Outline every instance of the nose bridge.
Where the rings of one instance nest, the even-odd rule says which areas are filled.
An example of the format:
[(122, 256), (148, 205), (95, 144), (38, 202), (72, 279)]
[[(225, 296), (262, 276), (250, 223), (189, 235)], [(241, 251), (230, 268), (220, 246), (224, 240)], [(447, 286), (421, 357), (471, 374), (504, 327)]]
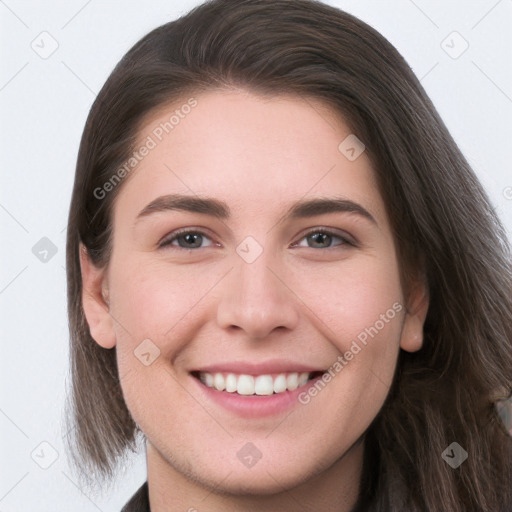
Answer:
[(292, 329), (296, 326), (299, 317), (296, 304), (293, 298), (293, 294), (283, 282), (283, 277), (279, 275), (281, 266), (270, 250), (266, 250), (254, 240), (244, 240), (238, 247), (233, 270), (230, 272), (218, 306), (218, 320), (220, 327), (225, 328), (237, 327), (245, 331), (246, 335), (252, 338), (261, 338), (268, 337), (272, 331), (278, 327)]

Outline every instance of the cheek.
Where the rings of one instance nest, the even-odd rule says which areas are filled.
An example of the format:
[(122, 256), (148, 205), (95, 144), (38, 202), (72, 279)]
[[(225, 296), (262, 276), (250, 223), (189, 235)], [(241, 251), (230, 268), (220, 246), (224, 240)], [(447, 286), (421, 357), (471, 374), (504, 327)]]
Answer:
[(339, 428), (340, 439), (346, 436), (355, 438), (367, 429), (381, 408), (388, 394), (392, 384), (398, 356), (403, 310), (399, 302), (392, 303), (386, 302), (382, 308), (375, 304), (362, 312), (356, 305), (352, 315), (350, 310), (345, 318), (338, 322), (339, 328), (344, 330), (343, 335), (338, 335), (334, 343), (340, 354), (330, 366), (335, 384), (330, 388), (330, 398), (329, 403), (333, 405), (333, 428)]
[(201, 314), (209, 291), (213, 288), (219, 277), (211, 268), (193, 269), (189, 266), (173, 267), (166, 261), (152, 261), (142, 258), (138, 261), (131, 262), (127, 260), (118, 266), (112, 276), (112, 283), (115, 283), (114, 315), (116, 319), (116, 331), (119, 352), (131, 352), (144, 340), (149, 338), (157, 345), (163, 356), (171, 357), (180, 347), (180, 339), (184, 343), (193, 336), (192, 330), (196, 328), (197, 316)]
[(384, 400), (392, 380), (398, 354), (402, 322), (405, 311), (397, 266), (391, 262), (370, 258), (365, 261), (358, 261), (341, 269), (333, 267), (332, 272), (323, 270), (322, 279), (313, 280), (318, 286), (303, 287), (298, 293), (314, 314), (310, 316), (311, 320), (328, 340), (335, 346), (342, 359), (334, 369), (338, 382), (343, 381), (344, 396), (356, 408), (358, 401), (378, 404)]
[(377, 324), (378, 331), (382, 331), (382, 337), (398, 340), (400, 332), (400, 319), (403, 309), (403, 299), (397, 264), (393, 259), (386, 260), (382, 258), (364, 257), (340, 263), (336, 265), (323, 266), (311, 271), (305, 270), (292, 279), (294, 291), (313, 314), (311, 318), (322, 331), (327, 338), (339, 345), (339, 350), (344, 351), (346, 344), (360, 336), (364, 342), (365, 333)]
[[(120, 318), (137, 330), (147, 330), (151, 331), (161, 323), (163, 319), (167, 317), (167, 323), (171, 325), (174, 315), (179, 315), (179, 310), (184, 308), (187, 301), (187, 294), (183, 292), (188, 288), (181, 285), (178, 272), (170, 273), (164, 266), (153, 262), (146, 262), (141, 258), (140, 263), (127, 261), (120, 265), (112, 275), (112, 281), (115, 287), (115, 296), (116, 312)], [(177, 312), (169, 318), (169, 312)]]

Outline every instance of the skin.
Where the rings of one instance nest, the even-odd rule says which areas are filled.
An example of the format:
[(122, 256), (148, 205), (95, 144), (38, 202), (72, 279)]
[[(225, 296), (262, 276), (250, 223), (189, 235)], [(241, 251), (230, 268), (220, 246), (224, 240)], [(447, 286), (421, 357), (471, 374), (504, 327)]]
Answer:
[[(419, 351), (429, 298), (419, 278), (408, 297), (403, 294), (394, 239), (369, 159), (365, 154), (350, 162), (337, 147), (351, 133), (344, 121), (321, 101), (290, 96), (266, 98), (244, 90), (223, 90), (197, 94), (197, 106), (143, 159), (122, 187), (114, 204), (112, 257), (106, 269), (95, 268), (82, 250), (83, 304), (92, 337), (105, 349), (116, 347), (123, 394), (130, 412), (147, 437), (147, 462), (150, 502), (152, 512), (181, 510), (224, 511), (351, 510), (357, 498), (366, 430), (378, 412), (390, 389), (399, 350)], [(283, 414), (257, 419), (244, 419), (203, 398), (188, 370), (225, 361), (264, 361), (279, 357), (327, 369), (350, 348), (352, 342), (397, 302), (404, 306), (307, 405), (297, 404)], [(204, 214), (176, 211), (156, 212), (133, 225), (139, 211), (158, 196), (172, 193), (214, 197), (227, 203), (232, 211), (231, 219), (219, 220)], [(340, 212), (286, 221), (280, 220), (290, 204), (300, 199), (342, 196), (368, 209), (376, 223), (354, 213)], [(169, 240), (177, 229), (189, 227), (205, 234), (202, 240), (185, 250), (175, 238), (172, 246), (158, 248), (159, 241)], [(157, 124), (166, 120), (182, 102), (153, 111), (140, 130), (141, 145)], [(264, 249), (252, 264), (240, 257), (235, 248), (249, 235)], [(161, 353), (148, 367), (134, 356), (134, 350), (148, 337)], [(244, 467), (236, 453), (251, 441), (263, 455), (254, 467)], [(332, 239), (315, 244), (307, 231), (321, 227), (337, 231)], [(355, 247), (335, 237), (346, 233), (358, 241)]]

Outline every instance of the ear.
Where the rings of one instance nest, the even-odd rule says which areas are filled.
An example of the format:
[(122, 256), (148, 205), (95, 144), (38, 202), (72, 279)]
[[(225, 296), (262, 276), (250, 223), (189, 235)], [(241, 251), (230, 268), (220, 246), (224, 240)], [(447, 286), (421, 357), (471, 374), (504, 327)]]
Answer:
[(406, 312), (400, 340), (400, 347), (407, 352), (414, 352), (420, 350), (423, 344), (423, 328), (429, 305), (429, 299), (428, 286), (425, 278), (422, 277), (417, 279), (411, 287), (407, 301)]
[(109, 311), (108, 286), (107, 275), (104, 269), (97, 268), (90, 260), (87, 250), (84, 245), (80, 242), (79, 249), (82, 284), (82, 305), (92, 338), (103, 348), (110, 349), (116, 345), (116, 340), (113, 320)]

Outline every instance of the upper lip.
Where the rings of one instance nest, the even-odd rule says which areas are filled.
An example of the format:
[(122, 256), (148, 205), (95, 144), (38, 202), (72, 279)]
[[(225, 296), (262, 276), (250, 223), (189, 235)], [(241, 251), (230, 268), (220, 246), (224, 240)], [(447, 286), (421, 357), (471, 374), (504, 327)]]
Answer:
[(279, 373), (302, 372), (324, 372), (326, 368), (317, 367), (307, 364), (285, 360), (269, 360), (257, 363), (255, 362), (240, 361), (226, 362), (198, 367), (192, 371), (198, 372), (217, 373), (229, 373), (253, 375), (275, 374)]

